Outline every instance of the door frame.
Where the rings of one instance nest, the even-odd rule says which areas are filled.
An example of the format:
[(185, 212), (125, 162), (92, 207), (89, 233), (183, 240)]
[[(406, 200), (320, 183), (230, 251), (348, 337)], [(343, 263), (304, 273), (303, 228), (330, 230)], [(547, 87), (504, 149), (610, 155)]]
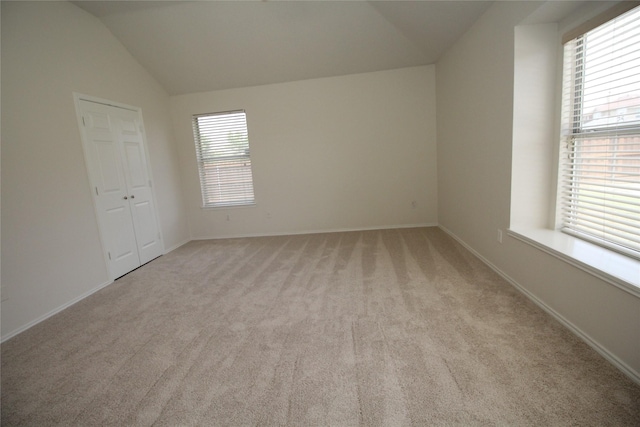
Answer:
[(94, 190), (96, 186), (92, 179), (88, 165), (91, 164), (86, 147), (83, 118), (81, 112), (80, 101), (86, 101), (100, 104), (112, 107), (133, 111), (137, 113), (142, 127), (142, 142), (147, 162), (149, 178), (151, 182), (151, 191), (155, 206), (154, 213), (160, 235), (160, 242), (163, 255), (165, 254), (164, 237), (160, 221), (158, 209), (158, 202), (155, 189), (155, 181), (153, 174), (148, 147), (148, 142), (146, 136), (146, 128), (144, 124), (142, 112), (141, 108), (114, 101), (75, 92), (72, 92), (73, 96), (76, 115), (81, 141), (85, 164), (85, 171), (93, 206), (95, 219), (98, 227), (100, 242), (103, 254), (103, 259), (109, 281), (112, 282), (117, 278), (112, 277), (108, 252), (106, 245), (106, 232), (99, 218), (99, 211), (96, 198), (97, 196)]

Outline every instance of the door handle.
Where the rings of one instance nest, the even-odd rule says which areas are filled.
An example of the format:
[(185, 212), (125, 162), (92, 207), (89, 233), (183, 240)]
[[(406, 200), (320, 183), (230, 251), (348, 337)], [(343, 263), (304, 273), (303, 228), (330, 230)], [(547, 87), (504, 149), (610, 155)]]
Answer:
[(133, 195), (130, 196), (132, 200), (133, 199), (136, 197)]
[(127, 200), (129, 198), (126, 196), (124, 196), (124, 200)]

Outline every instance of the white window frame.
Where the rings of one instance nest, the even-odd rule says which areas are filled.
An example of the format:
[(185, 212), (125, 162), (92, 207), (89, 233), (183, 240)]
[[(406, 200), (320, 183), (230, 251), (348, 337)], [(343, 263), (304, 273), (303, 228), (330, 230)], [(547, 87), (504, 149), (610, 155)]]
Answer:
[[(602, 173), (603, 167), (594, 164), (605, 165), (607, 171), (616, 166), (617, 160), (612, 160), (611, 147), (619, 145), (630, 155), (639, 157), (636, 140), (640, 139), (640, 121), (628, 121), (627, 117), (603, 118), (597, 120), (587, 119), (584, 95), (584, 70), (585, 50), (590, 48), (585, 44), (588, 37), (607, 26), (611, 28), (630, 13), (637, 14), (640, 10), (636, 9), (632, 12), (624, 13), (590, 29), (565, 42), (562, 125), (559, 186), (560, 228), (563, 232), (640, 260), (640, 201), (636, 206), (632, 198), (640, 199), (640, 190), (631, 183), (640, 177), (640, 173), (635, 166), (629, 166), (630, 162), (623, 162), (617, 177)], [(625, 85), (625, 93), (639, 92)], [(621, 99), (618, 93), (616, 98), (607, 99), (603, 104)]]
[(196, 156), (201, 187), (202, 201), (202, 208), (224, 208), (255, 205), (254, 187), (246, 115), (244, 110), (229, 111), (194, 115), (192, 119)]

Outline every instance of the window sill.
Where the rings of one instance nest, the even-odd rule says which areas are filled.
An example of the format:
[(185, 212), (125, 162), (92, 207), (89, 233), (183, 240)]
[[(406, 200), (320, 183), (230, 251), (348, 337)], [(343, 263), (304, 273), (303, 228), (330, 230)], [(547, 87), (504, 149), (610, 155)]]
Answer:
[(227, 205), (209, 206), (201, 206), (202, 211), (203, 210), (224, 210), (228, 209), (247, 208), (253, 208), (257, 205), (254, 201), (254, 203), (242, 204), (231, 204)]
[(541, 229), (514, 227), (506, 232), (511, 236), (589, 273), (635, 296), (640, 298), (640, 261), (634, 259), (558, 231), (546, 229)]

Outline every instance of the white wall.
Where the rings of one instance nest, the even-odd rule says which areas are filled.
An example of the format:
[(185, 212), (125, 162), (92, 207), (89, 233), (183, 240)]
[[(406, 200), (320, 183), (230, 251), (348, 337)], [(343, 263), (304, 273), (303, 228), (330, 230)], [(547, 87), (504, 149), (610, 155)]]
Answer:
[(555, 228), (552, 211), (555, 194), (552, 190), (557, 178), (557, 158), (554, 154), (557, 148), (555, 141), (558, 134), (556, 115), (560, 113), (557, 107), (557, 92), (561, 90), (558, 58), (561, 48), (558, 38), (557, 24), (523, 25), (515, 28), (514, 88), (512, 165), (510, 226), (522, 225)]
[[(182, 167), (186, 201), (192, 238), (200, 238), (387, 227), (437, 223), (437, 184), (435, 128), (435, 66), (425, 66), (388, 71), (302, 81), (171, 97), (172, 112)], [(246, 109), (257, 205), (246, 208), (202, 210), (191, 122), (192, 114)]]
[(145, 123), (165, 248), (169, 249), (186, 241), (188, 234), (180, 188), (180, 177), (169, 112), (168, 95), (132, 57), (99, 20), (68, 2), (2, 2), (2, 73), (2, 168), (2, 336), (6, 337), (108, 282), (84, 159), (72, 93), (77, 92), (141, 107)]
[[(170, 99), (98, 20), (67, 2), (2, 2), (2, 231), (2, 337), (6, 337), (107, 282), (72, 96), (73, 91), (142, 107), (166, 249), (193, 238), (439, 223), (489, 262), (633, 372), (640, 373), (640, 299), (506, 235), (502, 244), (496, 243), (496, 230), (509, 228), (512, 155), (514, 60), (514, 28), (536, 8), (530, 3), (500, 2), (493, 6), (435, 67), (431, 66), (181, 96)], [(191, 114), (238, 109), (247, 110), (258, 205), (254, 208), (202, 210), (190, 122)], [(173, 143), (171, 119), (175, 124), (177, 150)], [(436, 91), (437, 95), (437, 151), (436, 146)]]
[(496, 241), (497, 230), (509, 228), (511, 195), (512, 137), (518, 130), (512, 128), (514, 116), (514, 29), (539, 5), (523, 2), (496, 2), (437, 64), (438, 190), (439, 221), (442, 226), (518, 285), (535, 300), (553, 313), (638, 381), (640, 377), (640, 299), (531, 246), (505, 235), (502, 245)]

